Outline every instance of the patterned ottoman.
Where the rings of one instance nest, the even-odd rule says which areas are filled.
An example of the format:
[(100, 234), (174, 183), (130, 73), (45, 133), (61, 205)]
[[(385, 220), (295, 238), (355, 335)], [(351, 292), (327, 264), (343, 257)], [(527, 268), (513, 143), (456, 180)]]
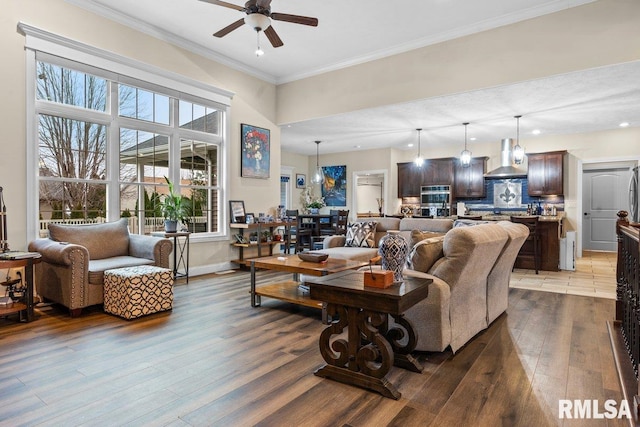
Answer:
[(108, 270), (104, 271), (104, 311), (127, 319), (131, 319), (149, 314), (172, 309), (173, 295), (173, 274), (171, 270), (159, 267), (146, 265)]

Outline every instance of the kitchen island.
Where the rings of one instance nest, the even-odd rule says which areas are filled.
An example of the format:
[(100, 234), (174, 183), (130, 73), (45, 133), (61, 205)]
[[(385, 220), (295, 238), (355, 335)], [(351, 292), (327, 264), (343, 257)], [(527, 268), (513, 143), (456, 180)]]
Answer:
[[(546, 271), (559, 271), (560, 247), (560, 238), (563, 237), (563, 220), (565, 216), (564, 212), (558, 212), (557, 215), (539, 215), (539, 225), (541, 256), (540, 269)], [(482, 215), (482, 220), (495, 221), (510, 220), (510, 215), (478, 212), (472, 212), (472, 215)], [(533, 270), (535, 267), (532, 259), (528, 259), (517, 257), (515, 264), (515, 268), (529, 269)], [(522, 215), (514, 212), (513, 216)], [(525, 241), (525, 245), (532, 244)]]

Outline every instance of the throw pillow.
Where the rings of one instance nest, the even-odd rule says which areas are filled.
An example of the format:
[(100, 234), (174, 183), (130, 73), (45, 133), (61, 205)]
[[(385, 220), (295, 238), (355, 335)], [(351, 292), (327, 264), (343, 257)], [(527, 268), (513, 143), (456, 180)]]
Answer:
[(428, 272), (435, 262), (444, 256), (443, 247), (444, 236), (439, 236), (437, 237), (427, 238), (417, 243), (412, 249), (408, 257), (408, 268), (417, 271), (424, 272)]
[(443, 236), (444, 234), (443, 233), (439, 233), (428, 231), (423, 231), (415, 229), (411, 231), (411, 236), (410, 247), (412, 248), (419, 242), (426, 239), (436, 237)]
[(345, 246), (350, 247), (364, 247), (375, 248), (375, 239), (374, 239), (377, 222), (370, 221), (368, 222), (361, 222), (351, 223), (347, 226)]

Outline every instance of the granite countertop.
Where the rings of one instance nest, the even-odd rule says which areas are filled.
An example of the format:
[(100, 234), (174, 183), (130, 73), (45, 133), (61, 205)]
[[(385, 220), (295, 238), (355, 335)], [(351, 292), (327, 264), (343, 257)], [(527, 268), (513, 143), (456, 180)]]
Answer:
[[(515, 212), (508, 214), (498, 214), (479, 212), (472, 212), (471, 216), (472, 215), (482, 215), (482, 219), (488, 221), (510, 221), (511, 216), (527, 216), (526, 213)], [(561, 211), (562, 212), (557, 212), (557, 215), (538, 215), (539, 221), (544, 222), (561, 222), (565, 216), (565, 212)]]

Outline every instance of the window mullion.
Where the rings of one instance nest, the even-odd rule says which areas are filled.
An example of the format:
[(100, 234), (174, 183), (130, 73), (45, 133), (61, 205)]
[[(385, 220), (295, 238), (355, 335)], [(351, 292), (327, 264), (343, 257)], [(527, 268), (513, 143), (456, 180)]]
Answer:
[(113, 82), (108, 82), (108, 95), (107, 103), (111, 117), (111, 125), (107, 130), (108, 143), (107, 150), (107, 215), (109, 221), (114, 221), (120, 218), (120, 185), (119, 181), (120, 175), (120, 161), (119, 157), (120, 149), (120, 124), (118, 114), (119, 103), (118, 94), (118, 84)]

